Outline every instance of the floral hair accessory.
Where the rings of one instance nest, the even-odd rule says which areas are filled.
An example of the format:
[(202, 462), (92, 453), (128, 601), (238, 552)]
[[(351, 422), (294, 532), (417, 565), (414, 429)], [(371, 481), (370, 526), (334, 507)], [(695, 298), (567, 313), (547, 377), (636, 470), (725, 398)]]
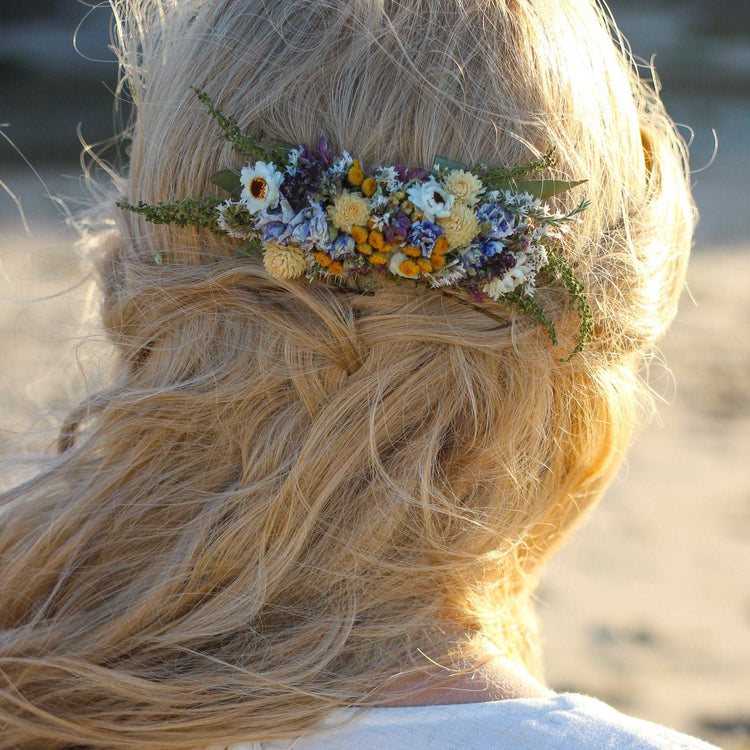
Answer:
[(533, 294), (539, 278), (565, 286), (582, 321), (572, 357), (591, 336), (592, 320), (581, 282), (554, 248), (561, 227), (588, 206), (585, 200), (567, 214), (554, 214), (543, 201), (584, 182), (527, 178), (555, 165), (552, 150), (535, 162), (508, 170), (479, 164), (471, 167), (436, 157), (430, 171), (401, 165), (380, 167), (369, 173), (347, 151), (335, 156), (323, 137), (314, 148), (269, 142), (262, 130), (244, 134), (234, 119), (222, 113), (204, 91), (193, 89), (239, 155), (250, 163), (239, 171), (222, 169), (211, 181), (230, 196), (211, 195), (158, 204), (120, 202), (117, 206), (138, 213), (153, 223), (200, 226), (218, 234), (247, 241), (239, 255), (260, 257), (271, 276), (286, 280), (321, 277), (352, 282), (367, 291), (379, 280), (408, 279), (434, 288), (504, 323), (508, 322), (486, 307), (489, 301), (514, 307), (545, 327), (553, 343), (558, 343), (555, 326)]

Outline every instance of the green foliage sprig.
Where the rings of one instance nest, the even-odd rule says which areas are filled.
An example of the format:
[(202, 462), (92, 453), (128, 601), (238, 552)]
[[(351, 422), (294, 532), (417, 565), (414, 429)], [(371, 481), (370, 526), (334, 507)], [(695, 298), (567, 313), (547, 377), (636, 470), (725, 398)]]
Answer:
[(469, 171), (476, 175), (484, 184), (488, 190), (509, 190), (519, 193), (529, 193), (542, 200), (565, 192), (587, 181), (584, 180), (562, 180), (551, 178), (527, 180), (521, 178), (552, 168), (556, 163), (555, 148), (551, 147), (541, 158), (535, 161), (509, 169), (500, 167), (488, 167), (480, 163), (470, 168), (465, 164), (449, 160), (439, 156), (434, 159), (432, 169), (435, 173), (447, 172), (454, 169), (460, 169)]
[(206, 92), (193, 86), (192, 90), (204, 105), (221, 130), (225, 139), (231, 143), (235, 151), (241, 156), (249, 161), (268, 161), (281, 163), (286, 159), (286, 155), (290, 148), (285, 145), (269, 141), (263, 129), (259, 127), (248, 133), (243, 132), (235, 118), (226, 114), (215, 106), (214, 102)]
[(218, 235), (225, 235), (224, 231), (218, 226), (216, 207), (224, 200), (215, 194), (194, 199), (182, 199), (174, 203), (165, 203), (149, 204), (143, 201), (133, 204), (122, 201), (116, 203), (118, 207), (143, 216), (147, 221), (157, 224), (173, 224), (181, 227), (192, 226), (204, 228)]
[(495, 183), (513, 183), (526, 176), (550, 169), (556, 165), (555, 148), (551, 147), (540, 159), (508, 169), (501, 167), (489, 167), (481, 163), (473, 167), (471, 171), (484, 182), (489, 189), (498, 189)]
[(521, 293), (514, 291), (504, 295), (504, 299), (519, 311), (529, 316), (541, 326), (545, 328), (551, 341), (554, 345), (558, 345), (558, 335), (554, 323), (546, 314), (543, 307), (536, 300)]
[(569, 361), (576, 354), (581, 352), (586, 342), (591, 339), (593, 331), (593, 315), (586, 297), (584, 284), (576, 275), (566, 259), (552, 252), (548, 252), (548, 268), (552, 269), (555, 278), (563, 284), (570, 296), (570, 307), (576, 311), (580, 319), (579, 331), (575, 347), (565, 361)]

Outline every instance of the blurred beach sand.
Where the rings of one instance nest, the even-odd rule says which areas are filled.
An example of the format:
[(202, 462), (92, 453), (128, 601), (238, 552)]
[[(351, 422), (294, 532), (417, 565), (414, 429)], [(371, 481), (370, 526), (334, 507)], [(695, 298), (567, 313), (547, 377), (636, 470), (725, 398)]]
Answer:
[(670, 403), (658, 405), (658, 416), (639, 436), (622, 471), (586, 524), (549, 566), (539, 595), (547, 677), (556, 689), (570, 688), (595, 695), (632, 714), (677, 727), (728, 748), (750, 747), (750, 504), (750, 341), (746, 332), (750, 314), (750, 253), (747, 248), (716, 249), (693, 254), (689, 276), (690, 297), (685, 294), (676, 320), (663, 345), (663, 356), (674, 378), (654, 364), (651, 381)]
[[(750, 512), (747, 463), (750, 438), (750, 342), (740, 322), (749, 320), (750, 252), (745, 248), (707, 250), (694, 256), (690, 274), (690, 296), (684, 295), (679, 316), (662, 349), (675, 380), (656, 362), (651, 369), (655, 387), (672, 403), (659, 405), (659, 416), (641, 434), (619, 476), (595, 512), (553, 562), (545, 576), (538, 596), (547, 676), (554, 689), (590, 693), (631, 714), (670, 725), (728, 748), (750, 748), (750, 592), (746, 581), (750, 565)], [(6, 456), (30, 442), (45, 447), (53, 444), (55, 417), (104, 378), (107, 351), (96, 328), (96, 299), (82, 282), (86, 273), (65, 236), (18, 240), (0, 236), (0, 332), (4, 355), (0, 369), (1, 449)], [(30, 300), (66, 290), (66, 294), (39, 301)]]

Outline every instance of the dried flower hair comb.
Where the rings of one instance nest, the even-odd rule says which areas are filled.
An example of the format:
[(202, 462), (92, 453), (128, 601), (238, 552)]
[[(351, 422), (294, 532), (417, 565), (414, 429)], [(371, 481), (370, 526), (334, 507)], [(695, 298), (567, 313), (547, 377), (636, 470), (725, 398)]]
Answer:
[(570, 357), (581, 350), (591, 334), (591, 312), (581, 284), (564, 258), (554, 252), (555, 230), (587, 207), (585, 200), (567, 214), (553, 214), (543, 201), (583, 182), (527, 178), (554, 165), (553, 150), (535, 162), (508, 170), (477, 165), (472, 168), (437, 157), (431, 171), (399, 165), (380, 167), (368, 175), (348, 152), (334, 156), (323, 137), (315, 149), (268, 142), (262, 130), (244, 134), (235, 119), (224, 114), (202, 90), (193, 89), (236, 152), (250, 163), (240, 171), (221, 170), (211, 180), (231, 196), (210, 195), (160, 204), (118, 202), (117, 206), (140, 214), (153, 223), (203, 227), (214, 233), (247, 241), (239, 255), (261, 258), (269, 273), (279, 279), (324, 278), (353, 280), (360, 288), (369, 289), (380, 279), (409, 279), (437, 289), (502, 322), (506, 322), (486, 307), (487, 300), (512, 306), (544, 326), (554, 344), (558, 343), (555, 325), (533, 296), (538, 276), (566, 287), (581, 320), (577, 343)]

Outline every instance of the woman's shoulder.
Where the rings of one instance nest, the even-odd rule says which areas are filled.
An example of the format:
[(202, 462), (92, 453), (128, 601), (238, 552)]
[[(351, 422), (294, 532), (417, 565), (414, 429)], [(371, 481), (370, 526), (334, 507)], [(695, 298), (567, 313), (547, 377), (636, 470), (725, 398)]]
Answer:
[(231, 750), (324, 750), (489, 750), (601, 750), (605, 748), (620, 750), (709, 750), (715, 746), (657, 724), (625, 715), (597, 699), (577, 694), (561, 694), (546, 698), (519, 699), (490, 702), (410, 707), (339, 710), (327, 720), (324, 729), (291, 742), (248, 743), (232, 746)]

